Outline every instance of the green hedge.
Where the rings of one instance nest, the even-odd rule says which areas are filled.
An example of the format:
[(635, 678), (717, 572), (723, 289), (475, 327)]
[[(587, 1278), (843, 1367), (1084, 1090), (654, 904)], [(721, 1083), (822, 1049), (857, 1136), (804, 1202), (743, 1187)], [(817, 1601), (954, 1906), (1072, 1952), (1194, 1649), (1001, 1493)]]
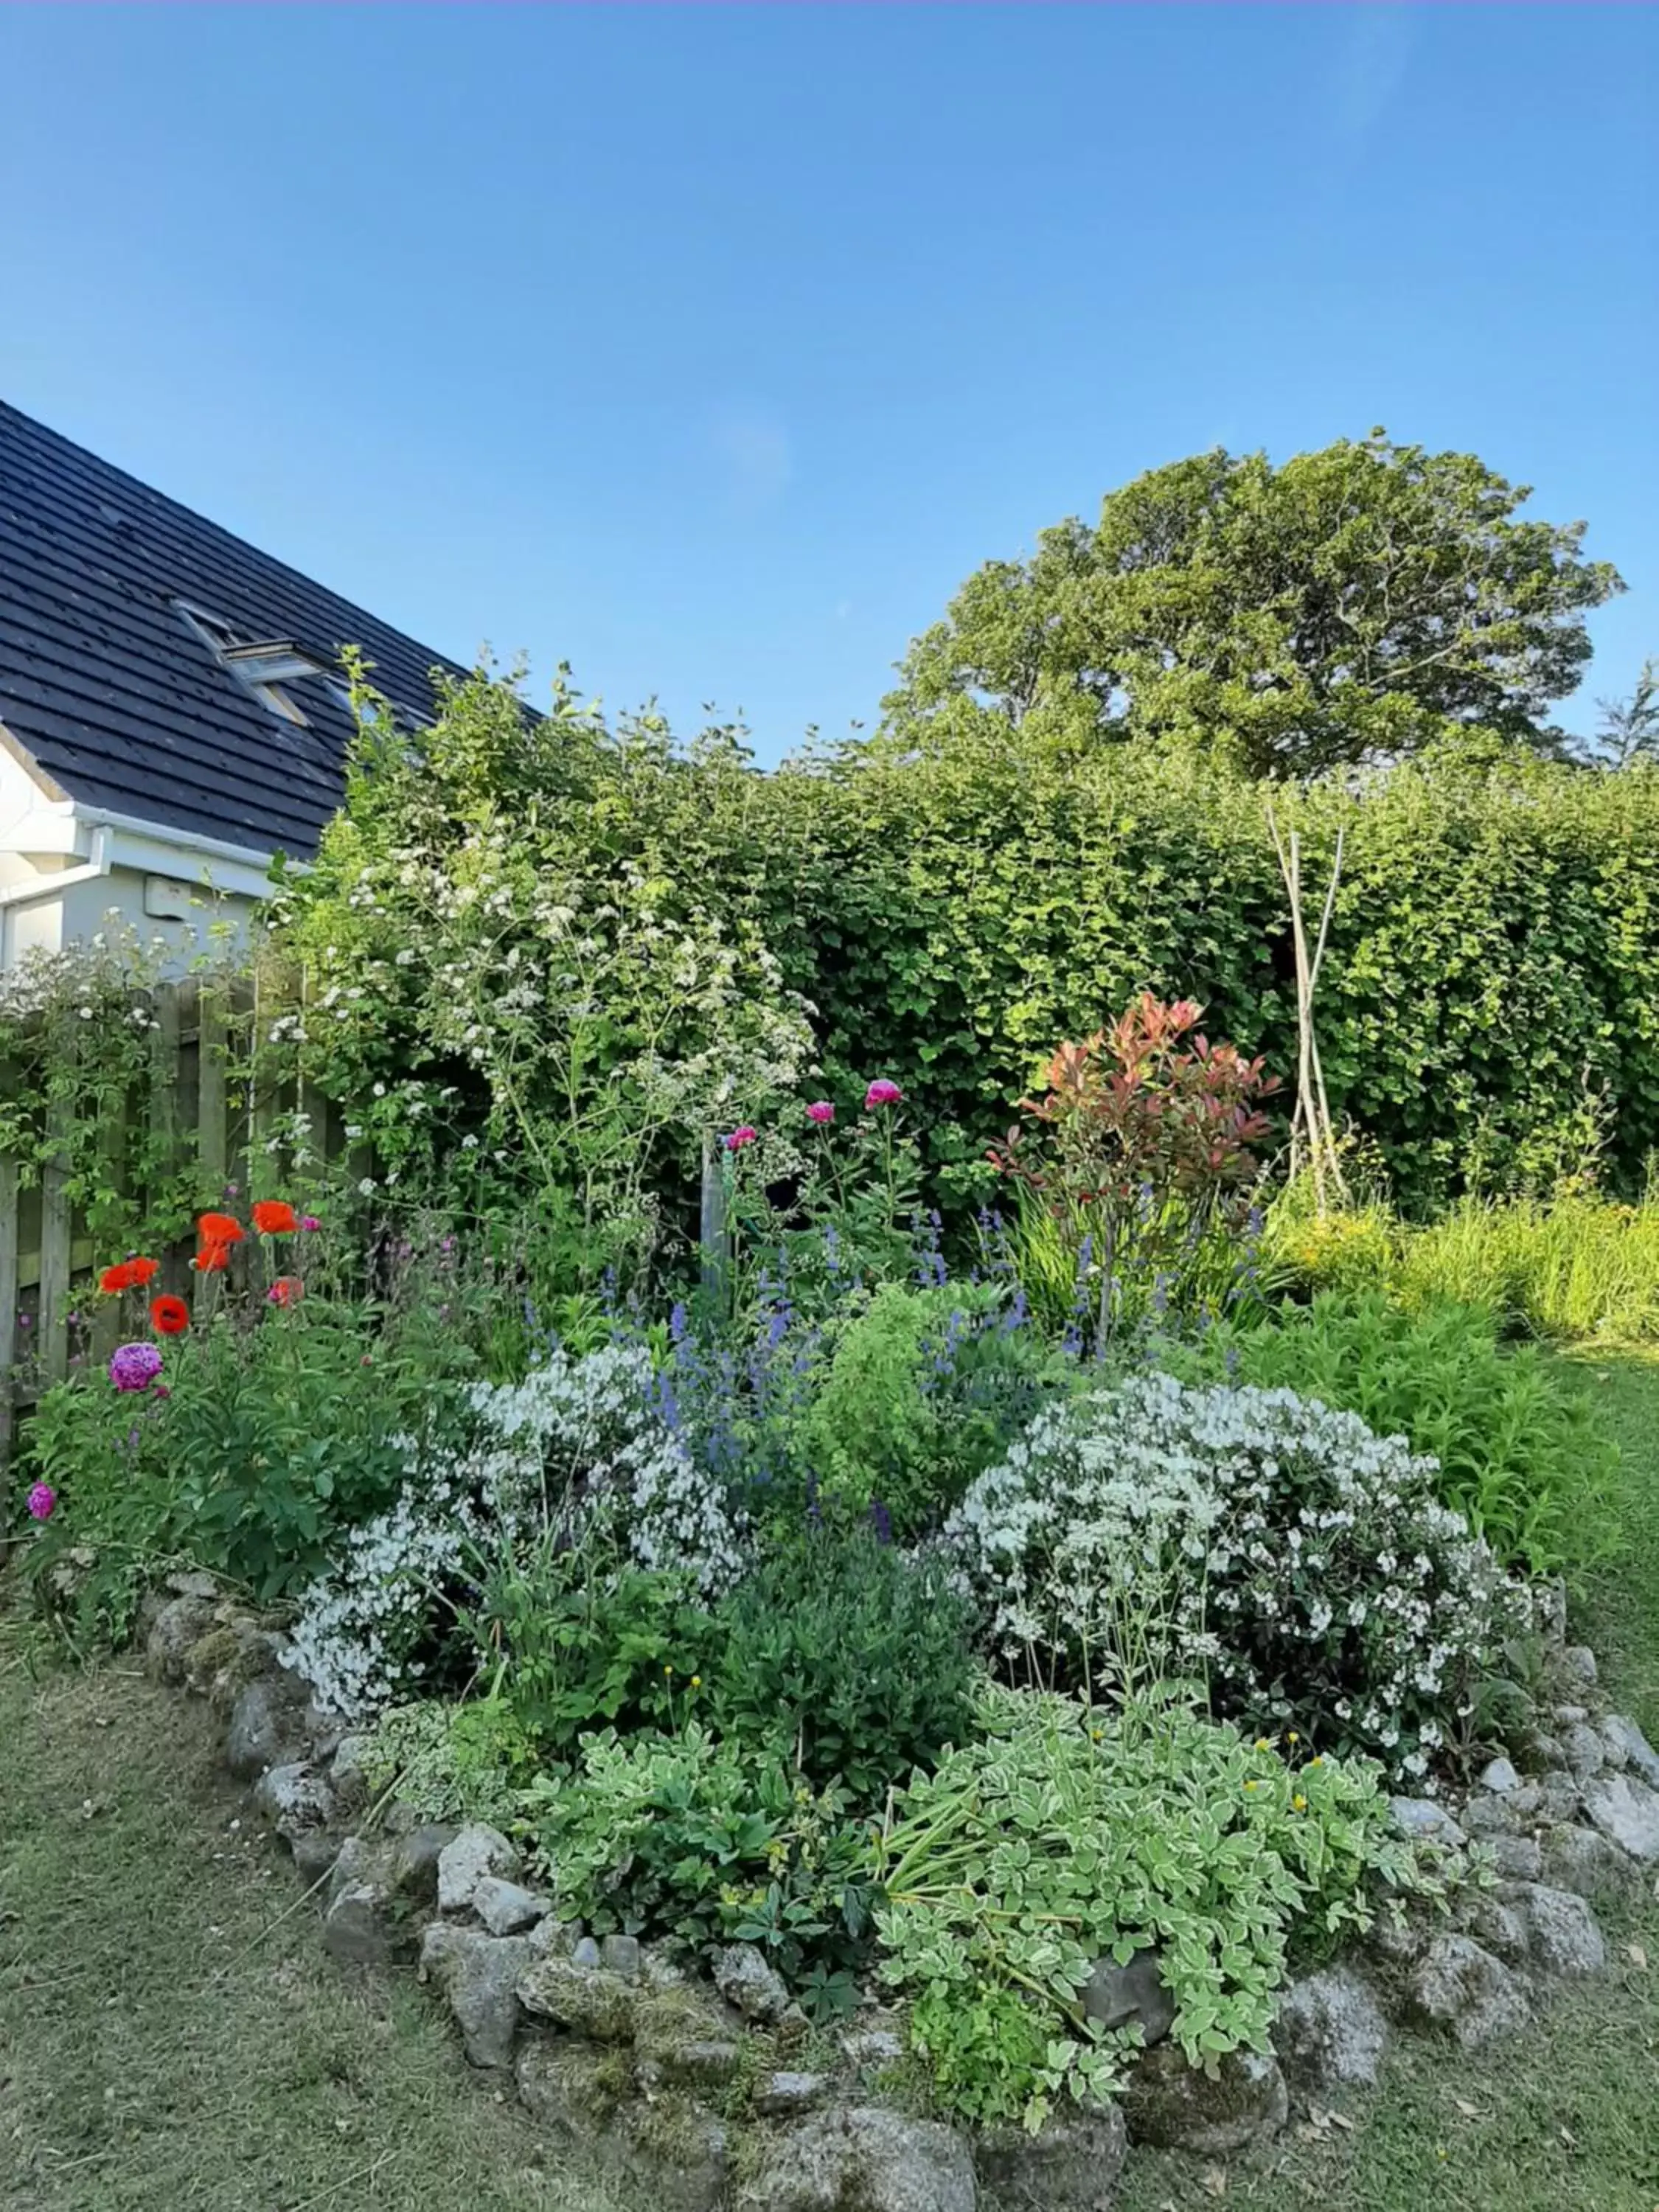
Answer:
[[(871, 1073), (896, 1076), (915, 1100), (935, 1164), (955, 1171), (979, 1158), (1054, 1042), (1098, 1025), (1140, 987), (1202, 999), (1210, 1028), (1294, 1073), (1295, 1022), (1287, 908), (1263, 815), (1263, 789), (1189, 757), (1124, 746), (1065, 762), (989, 748), (916, 759), (870, 753), (765, 779), (721, 769), (665, 771), (635, 786), (636, 821), (692, 892), (719, 889), (760, 920), (793, 984), (816, 1004), (827, 1076), (844, 1098)], [(1304, 882), (1320, 884), (1340, 825), (1347, 848), (1317, 1010), (1331, 1105), (1377, 1140), (1402, 1206), (1419, 1212), (1478, 1179), (1499, 1183), (1548, 1164), (1585, 1124), (1586, 1089), (1604, 1086), (1615, 1115), (1608, 1166), (1631, 1184), (1659, 1139), (1659, 771), (1645, 766), (1609, 775), (1522, 757), (1476, 738), (1460, 752), (1275, 802), (1304, 833)]]
[[(420, 1065), (426, 1045), (417, 969), (376, 957), (368, 937), (405, 946), (398, 962), (445, 957), (424, 894), (381, 869), (371, 932), (356, 891), (368, 860), (418, 848), (449, 874), (465, 877), (471, 840), (510, 817), (531, 882), (575, 882), (602, 914), (637, 904), (641, 881), (661, 918), (723, 921), (734, 945), (762, 935), (816, 1012), (824, 1088), (846, 1105), (878, 1073), (906, 1085), (945, 1194), (970, 1194), (984, 1154), (1055, 1042), (1097, 1029), (1141, 988), (1205, 1001), (1208, 1026), (1291, 1076), (1296, 1055), (1289, 916), (1263, 810), (1266, 787), (1194, 749), (1121, 743), (1067, 754), (988, 720), (927, 752), (877, 740), (758, 774), (731, 732), (709, 732), (683, 756), (654, 717), (610, 732), (568, 694), (528, 732), (511, 696), (479, 678), (459, 688), (416, 760), (368, 744), (351, 786), (351, 820), (337, 824), (299, 902), (295, 942), (362, 971), (326, 1026), (337, 1075), (366, 1091)], [(1282, 819), (1303, 830), (1310, 900), (1316, 906), (1340, 828), (1347, 849), (1317, 1009), (1331, 1106), (1376, 1140), (1402, 1209), (1420, 1214), (1466, 1188), (1544, 1182), (1595, 1118), (1586, 1100), (1603, 1090), (1613, 1110), (1609, 1168), (1633, 1186), (1659, 1129), (1659, 767), (1601, 772), (1546, 761), (1479, 732), (1401, 768), (1274, 793)], [(549, 987), (544, 946), (528, 932), (525, 956)]]

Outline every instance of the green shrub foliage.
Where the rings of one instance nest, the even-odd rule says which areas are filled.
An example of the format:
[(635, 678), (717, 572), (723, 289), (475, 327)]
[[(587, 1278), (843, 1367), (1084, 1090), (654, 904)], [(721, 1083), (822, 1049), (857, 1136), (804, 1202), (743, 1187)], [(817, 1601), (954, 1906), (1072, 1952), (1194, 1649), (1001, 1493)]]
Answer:
[[(292, 1050), (322, 1082), (349, 1077), (386, 1156), (428, 1157), (478, 1121), (477, 1160), (524, 1130), (514, 1103), (533, 1064), (569, 1068), (568, 1039), (520, 1024), (514, 1064), (465, 1074), (434, 990), (432, 917), (401, 878), (406, 846), (441, 853), (452, 903), (484, 825), (532, 825), (538, 866), (596, 902), (664, 929), (662, 972), (630, 974), (629, 1007), (647, 1012), (687, 962), (708, 991), (672, 1038), (577, 1039), (605, 1131), (652, 1150), (705, 1115), (743, 1114), (765, 1128), (792, 1023), (809, 1006), (823, 1097), (858, 1096), (872, 1071), (899, 1081), (947, 1193), (983, 1195), (985, 1152), (1059, 1038), (1089, 1035), (1143, 988), (1201, 1001), (1206, 1026), (1288, 1077), (1296, 1065), (1292, 962), (1286, 906), (1256, 781), (1172, 738), (1091, 749), (970, 722), (935, 740), (860, 742), (758, 774), (734, 730), (712, 731), (682, 750), (654, 718), (609, 731), (565, 689), (534, 743), (503, 742), (504, 715), (477, 679), (411, 761), (366, 738), (343, 816), (312, 876), (292, 885), (283, 943), (315, 966), (329, 1002)], [(1607, 1175), (1633, 1186), (1659, 1131), (1659, 769), (1644, 762), (1607, 774), (1550, 761), (1474, 729), (1396, 768), (1275, 794), (1283, 823), (1301, 830), (1310, 882), (1346, 831), (1345, 863), (1318, 992), (1322, 1053), (1332, 1109), (1372, 1134), (1406, 1211), (1425, 1212), (1475, 1176), (1510, 1183), (1583, 1116), (1587, 1082), (1613, 1114)], [(574, 1139), (546, 1138), (547, 1173), (609, 1186), (582, 1092)], [(665, 1046), (696, 1069), (665, 1106), (650, 1055)], [(501, 933), (539, 978), (550, 946), (526, 926)], [(606, 917), (592, 957), (623, 957)]]

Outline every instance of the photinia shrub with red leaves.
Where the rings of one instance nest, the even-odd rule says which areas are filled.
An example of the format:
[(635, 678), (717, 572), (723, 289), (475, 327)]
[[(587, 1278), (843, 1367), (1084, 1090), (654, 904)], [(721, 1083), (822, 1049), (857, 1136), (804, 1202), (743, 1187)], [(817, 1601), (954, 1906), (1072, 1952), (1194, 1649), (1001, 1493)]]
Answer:
[(1230, 1240), (1245, 1227), (1259, 1167), (1255, 1150), (1272, 1127), (1261, 1103), (1279, 1089), (1278, 1080), (1228, 1042), (1213, 1043), (1196, 1028), (1204, 1009), (1191, 999), (1166, 1003), (1145, 992), (1110, 1025), (1080, 1042), (1061, 1044), (1047, 1066), (1047, 1091), (1020, 1103), (1023, 1118), (988, 1158), (1037, 1202), (1076, 1265), (1079, 1282), (1098, 1276), (1097, 1331), (1103, 1346), (1133, 1277), (1159, 1310), (1212, 1267), (1218, 1237)]

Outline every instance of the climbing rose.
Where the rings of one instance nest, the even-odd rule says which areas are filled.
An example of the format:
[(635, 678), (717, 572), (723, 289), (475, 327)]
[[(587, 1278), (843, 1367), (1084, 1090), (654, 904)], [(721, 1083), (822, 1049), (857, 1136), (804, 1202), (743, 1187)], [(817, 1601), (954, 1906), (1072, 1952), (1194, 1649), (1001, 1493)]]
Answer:
[(295, 1234), (300, 1226), (299, 1218), (293, 1206), (284, 1201), (257, 1201), (251, 1210), (255, 1228), (262, 1234), (273, 1236)]
[(151, 1323), (158, 1334), (167, 1336), (181, 1334), (189, 1328), (190, 1309), (185, 1300), (174, 1295), (164, 1294), (155, 1298), (149, 1309)]
[(43, 1522), (51, 1517), (57, 1503), (56, 1494), (50, 1486), (40, 1481), (33, 1486), (27, 1494), (27, 1510), (32, 1518)]
[(743, 1125), (732, 1131), (724, 1140), (726, 1149), (735, 1152), (757, 1141), (758, 1131), (751, 1125)]
[(163, 1362), (159, 1350), (149, 1343), (133, 1343), (121, 1346), (112, 1354), (108, 1365), (110, 1377), (117, 1389), (125, 1392), (143, 1391), (148, 1389), (161, 1371)]
[(819, 1101), (809, 1104), (805, 1109), (807, 1119), (821, 1127), (827, 1127), (835, 1121), (836, 1109), (832, 1103), (826, 1101)]
[(901, 1102), (903, 1094), (900, 1086), (890, 1079), (878, 1079), (871, 1083), (866, 1091), (865, 1103), (866, 1108), (875, 1108), (896, 1104)]
[(303, 1295), (303, 1284), (298, 1276), (286, 1275), (275, 1279), (267, 1293), (268, 1302), (283, 1308), (292, 1307), (299, 1303)]

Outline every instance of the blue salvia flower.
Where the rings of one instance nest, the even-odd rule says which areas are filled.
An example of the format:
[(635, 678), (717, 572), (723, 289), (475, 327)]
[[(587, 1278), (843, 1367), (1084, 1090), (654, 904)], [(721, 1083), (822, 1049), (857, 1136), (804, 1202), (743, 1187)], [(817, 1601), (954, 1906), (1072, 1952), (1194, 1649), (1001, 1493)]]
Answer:
[(883, 1502), (878, 1498), (872, 1501), (869, 1516), (878, 1542), (884, 1546), (890, 1544), (892, 1538), (892, 1527), (890, 1513)]
[(676, 1300), (672, 1308), (669, 1318), (669, 1333), (671, 1340), (677, 1347), (684, 1340), (688, 1329), (688, 1313), (684, 1300)]

